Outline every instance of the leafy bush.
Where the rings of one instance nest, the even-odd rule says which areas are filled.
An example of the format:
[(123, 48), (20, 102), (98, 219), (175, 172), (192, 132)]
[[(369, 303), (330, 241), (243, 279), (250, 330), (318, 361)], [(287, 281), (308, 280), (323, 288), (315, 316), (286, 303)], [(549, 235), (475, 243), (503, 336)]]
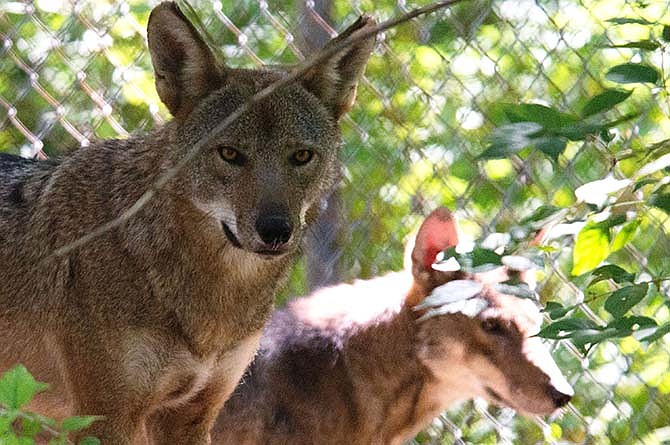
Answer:
[[(18, 365), (4, 373), (0, 379), (0, 445), (28, 445), (35, 444), (38, 437), (47, 437), (49, 445), (59, 445), (72, 444), (68, 437), (70, 433), (76, 432), (86, 428), (100, 418), (95, 416), (77, 416), (69, 417), (59, 422), (44, 416), (24, 410), (26, 405), (39, 393), (48, 389), (48, 385), (37, 381), (33, 377), (23, 365)], [(78, 442), (79, 445), (97, 445), (101, 442), (93, 437), (85, 437)]]
[[(539, 150), (555, 164), (570, 140), (598, 144), (605, 150), (611, 151), (622, 168), (613, 169), (603, 178), (584, 184), (575, 190), (576, 202), (566, 207), (543, 206), (511, 230), (519, 237), (536, 232), (536, 250), (548, 257), (547, 264), (555, 264), (566, 243), (572, 244), (572, 274), (576, 283), (584, 288), (585, 299), (573, 304), (552, 300), (546, 302), (546, 311), (552, 322), (540, 332), (540, 336), (551, 339), (568, 339), (583, 353), (601, 341), (633, 335), (639, 341), (652, 342), (670, 332), (670, 320), (659, 323), (651, 317), (631, 314), (631, 310), (642, 301), (664, 300), (669, 278), (667, 269), (661, 268), (652, 274), (638, 270), (628, 271), (625, 264), (618, 264), (616, 253), (635, 241), (636, 235), (648, 225), (647, 213), (660, 211), (670, 213), (670, 190), (666, 176), (670, 168), (670, 139), (658, 142), (648, 150), (621, 150), (614, 132), (618, 126), (638, 116), (638, 110), (611, 119), (614, 109), (633, 94), (633, 90), (607, 89), (587, 100), (579, 114), (566, 113), (541, 104), (499, 104), (504, 123), (493, 129), (488, 147), (478, 159), (495, 159), (517, 154), (524, 157), (524, 150)], [(655, 95), (668, 97), (670, 93), (657, 68), (643, 63), (623, 63), (610, 68), (605, 75), (606, 79), (621, 84), (651, 83), (660, 87)], [(665, 52), (670, 36), (670, 26), (663, 26), (660, 40), (650, 39), (620, 44), (611, 47), (635, 48), (651, 52)], [(604, 324), (586, 316), (591, 311), (609, 320)], [(630, 23), (633, 19), (620, 18), (608, 20), (616, 25)], [(635, 19), (635, 23), (655, 28), (660, 25)], [(586, 307), (587, 311), (575, 316), (579, 307)]]

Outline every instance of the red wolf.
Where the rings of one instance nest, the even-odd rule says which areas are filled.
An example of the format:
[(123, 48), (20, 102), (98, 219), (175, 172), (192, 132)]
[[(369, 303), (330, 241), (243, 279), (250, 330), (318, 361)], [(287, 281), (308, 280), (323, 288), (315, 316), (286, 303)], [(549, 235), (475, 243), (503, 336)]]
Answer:
[[(165, 170), (173, 168), (198, 141), (253, 95), (287, 75), (280, 69), (243, 70), (218, 65), (212, 52), (174, 2), (163, 2), (152, 11), (148, 25), (148, 41), (159, 96), (175, 119), (146, 136), (98, 142), (57, 160), (38, 162), (0, 154), (0, 276), (0, 372), (21, 361), (41, 380), (52, 384), (52, 390), (38, 396), (31, 409), (53, 416), (84, 414), (105, 416), (86, 431), (108, 445), (129, 445), (148, 433), (159, 444), (202, 445), (210, 443), (209, 431), (221, 407), (254, 356), (264, 323), (270, 314), (276, 290), (283, 283), (302, 236), (340, 174), (337, 153), (340, 140), (338, 121), (353, 103), (356, 87), (374, 45), (374, 36), (355, 41), (288, 86), (258, 102), (220, 134), (131, 220), (66, 255), (54, 258), (51, 254), (128, 210)], [(332, 43), (375, 26), (372, 18), (362, 17)]]
[[(262, 338), (260, 352), (220, 414), (213, 429), (213, 443), (249, 445), (308, 444), (336, 445), (400, 444), (427, 426), (433, 418), (456, 401), (479, 396), (527, 414), (549, 414), (571, 400), (572, 390), (540, 339), (535, 336), (542, 320), (535, 302), (494, 291), (492, 282), (507, 280), (514, 272), (503, 267), (483, 274), (439, 271), (432, 267), (438, 252), (457, 244), (457, 234), (454, 222), (446, 209), (438, 209), (425, 220), (416, 237), (408, 270), (323, 289), (310, 296), (291, 301), (285, 309), (276, 311)], [(470, 302), (481, 309), (473, 311), (456, 311), (430, 316), (421, 304), (434, 291), (447, 288), (461, 279), (480, 287)]]

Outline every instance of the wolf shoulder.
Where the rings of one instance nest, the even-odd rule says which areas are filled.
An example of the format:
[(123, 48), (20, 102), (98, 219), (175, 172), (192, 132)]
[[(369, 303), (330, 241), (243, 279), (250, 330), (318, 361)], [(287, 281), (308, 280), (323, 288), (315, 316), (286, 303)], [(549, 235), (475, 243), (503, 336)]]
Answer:
[(35, 201), (35, 191), (39, 196), (44, 180), (51, 176), (51, 172), (57, 167), (59, 161), (39, 161), (5, 153), (0, 153), (0, 221), (15, 219), (32, 207)]
[[(29, 211), (38, 205), (41, 197), (50, 191), (56, 191), (67, 194), (69, 189), (73, 191), (85, 181), (91, 180), (87, 187), (92, 190), (98, 187), (109, 188), (109, 184), (105, 185), (105, 180), (111, 180), (118, 172), (118, 165), (137, 147), (137, 140), (129, 139), (127, 140), (107, 140), (71, 151), (67, 154), (45, 160), (30, 159), (7, 153), (0, 153), (0, 220), (16, 218), (21, 211)], [(94, 173), (107, 173), (94, 178)]]

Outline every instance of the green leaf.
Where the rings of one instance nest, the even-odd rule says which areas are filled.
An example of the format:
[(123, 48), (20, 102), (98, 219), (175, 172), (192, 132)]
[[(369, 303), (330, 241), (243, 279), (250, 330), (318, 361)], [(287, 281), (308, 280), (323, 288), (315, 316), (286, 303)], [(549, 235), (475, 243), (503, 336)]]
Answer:
[(604, 123), (598, 122), (582, 121), (575, 124), (566, 126), (559, 129), (555, 130), (556, 134), (563, 136), (573, 141), (578, 141), (585, 140), (590, 135), (597, 135), (610, 128), (618, 126), (622, 123), (633, 119), (639, 116), (641, 112), (634, 112), (625, 115), (615, 120)]
[(611, 89), (592, 97), (582, 110), (581, 115), (585, 117), (609, 110), (626, 99), (632, 94), (632, 90), (626, 91)]
[(614, 318), (621, 318), (629, 310), (643, 299), (647, 293), (649, 287), (647, 283), (642, 283), (621, 288), (612, 293), (605, 302), (604, 307)]
[(554, 301), (548, 301), (545, 305), (544, 312), (548, 314), (548, 315), (553, 321), (564, 316), (576, 307), (572, 306), (565, 307), (561, 303)]
[(659, 181), (656, 179), (645, 179), (635, 183), (635, 185), (632, 191), (636, 191), (645, 186), (651, 184), (655, 184)]
[(600, 138), (607, 144), (609, 144), (616, 136), (613, 132), (606, 128), (602, 128), (601, 130), (600, 128), (599, 134)]
[(521, 221), (521, 225), (525, 225), (531, 222), (543, 221), (561, 210), (560, 208), (550, 205), (542, 205), (535, 210), (532, 214), (525, 218)]
[(561, 112), (555, 109), (539, 104), (505, 104), (503, 110), (510, 121), (517, 123), (525, 123), (530, 122), (538, 124), (543, 128), (549, 130), (555, 130), (578, 123), (579, 119), (575, 116), (571, 114)]
[(555, 161), (557, 161), (560, 154), (563, 153), (567, 145), (568, 139), (564, 137), (560, 136), (548, 136), (539, 138), (533, 140), (533, 145), (536, 149), (541, 151)]
[(591, 329), (576, 331), (571, 335), (571, 341), (580, 351), (587, 351), (586, 345), (592, 346), (603, 341), (623, 336), (615, 328), (605, 328), (599, 330), (595, 329)]
[(4, 413), (0, 415), (0, 438), (5, 433), (9, 432), (15, 419), (14, 416), (11, 416), (5, 413)]
[(658, 42), (651, 40), (642, 40), (640, 41), (628, 42), (624, 44), (610, 45), (607, 47), (614, 48), (635, 48), (639, 49), (652, 51), (657, 49), (661, 46)]
[[(652, 174), (667, 168), (670, 166), (670, 153), (667, 153), (641, 167), (636, 174), (637, 177), (641, 177)], [(653, 181), (655, 180), (649, 179), (648, 181)]]
[(0, 445), (21, 445), (19, 441), (19, 439), (15, 434), (11, 433), (10, 433), (0, 438)]
[(670, 42), (670, 25), (664, 25), (663, 29), (662, 30), (662, 39), (666, 42)]
[(419, 310), (431, 307), (435, 307), (471, 298), (475, 296), (481, 292), (483, 288), (482, 284), (478, 282), (470, 280), (454, 280), (435, 288), (430, 295), (414, 308)]
[(635, 278), (635, 274), (629, 273), (624, 269), (616, 265), (611, 264), (599, 267), (592, 272), (593, 278), (588, 285), (589, 286), (601, 281), (610, 279), (619, 284), (626, 282), (632, 283)]
[(639, 219), (636, 219), (623, 226), (613, 239), (612, 244), (610, 248), (612, 252), (616, 252), (626, 246), (634, 238), (641, 223)]
[(88, 427), (94, 422), (103, 418), (99, 416), (74, 416), (64, 419), (61, 426), (61, 430), (65, 432), (69, 432), (78, 431), (84, 429)]
[(78, 445), (100, 445), (100, 440), (94, 437), (88, 436), (79, 441)]
[(488, 264), (498, 265), (502, 265), (502, 258), (495, 251), (487, 249), (482, 248), (477, 246), (473, 250), (471, 254), (472, 262), (472, 267), (476, 267)]
[(652, 334), (639, 338), (640, 341), (654, 342), (662, 338), (670, 332), (670, 322), (667, 322), (656, 329)]
[(643, 328), (654, 327), (658, 325), (655, 320), (649, 317), (643, 316), (628, 316), (613, 321), (606, 327), (611, 327), (616, 329), (620, 331), (624, 335), (630, 335), (630, 333)]
[(553, 339), (562, 339), (569, 338), (575, 333), (573, 332), (588, 330), (599, 330), (601, 329), (596, 323), (589, 319), (575, 318), (567, 318), (552, 323), (543, 328), (537, 335), (538, 337)]
[(573, 263), (572, 274), (576, 276), (581, 275), (594, 269), (609, 255), (610, 251), (609, 246), (610, 242), (609, 237), (609, 229), (605, 228), (601, 224), (587, 223), (582, 230), (578, 233), (573, 252)]
[(36, 381), (33, 377), (23, 365), (17, 365), (4, 373), (0, 380), (0, 404), (4, 406), (8, 409), (18, 409), (33, 399), (36, 394), (47, 389), (48, 385)]
[(605, 229), (608, 229), (620, 225), (626, 221), (626, 216), (622, 214), (615, 214), (604, 220), (597, 223), (595, 223)]
[(570, 140), (575, 141), (579, 141), (584, 140), (587, 136), (600, 133), (606, 124), (589, 122), (584, 120), (583, 122), (579, 122), (573, 125), (563, 127), (555, 132), (565, 137)]
[(21, 431), (23, 436), (32, 438), (34, 437), (43, 430), (43, 425), (37, 417), (24, 416), (21, 421)]
[(660, 194), (655, 194), (649, 197), (648, 204), (656, 207), (670, 214), (670, 193), (662, 193)]
[(654, 23), (641, 18), (618, 17), (614, 18), (612, 18), (605, 21), (618, 25), (625, 24), (638, 24), (649, 25)]
[(654, 68), (648, 65), (633, 63), (626, 63), (624, 64), (618, 65), (610, 69), (605, 76), (608, 80), (618, 83), (626, 84), (631, 83), (644, 83), (646, 82), (655, 84), (658, 80), (659, 76), (658, 71)]
[(542, 127), (537, 124), (530, 122), (520, 122), (501, 126), (494, 129), (490, 137), (490, 143), (485, 152), (479, 155), (479, 159), (490, 159), (505, 158), (532, 144), (531, 136), (542, 130)]
[(657, 324), (655, 320), (649, 317), (641, 316), (631, 316), (615, 320), (608, 325), (608, 326), (616, 329), (620, 337), (623, 337), (631, 335), (637, 339), (643, 339), (648, 337), (654, 333), (657, 329)]

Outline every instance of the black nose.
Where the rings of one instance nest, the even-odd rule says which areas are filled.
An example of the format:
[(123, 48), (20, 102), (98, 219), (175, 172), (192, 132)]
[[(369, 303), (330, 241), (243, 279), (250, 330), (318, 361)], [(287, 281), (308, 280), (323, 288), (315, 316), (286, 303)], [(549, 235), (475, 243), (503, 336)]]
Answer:
[(288, 219), (282, 216), (269, 216), (258, 218), (255, 225), (257, 231), (262, 241), (269, 245), (279, 245), (284, 244), (289, 241), (292, 233), (292, 227)]
[(551, 385), (548, 389), (549, 396), (550, 396), (554, 404), (557, 408), (565, 406), (572, 399), (572, 395), (563, 393)]

